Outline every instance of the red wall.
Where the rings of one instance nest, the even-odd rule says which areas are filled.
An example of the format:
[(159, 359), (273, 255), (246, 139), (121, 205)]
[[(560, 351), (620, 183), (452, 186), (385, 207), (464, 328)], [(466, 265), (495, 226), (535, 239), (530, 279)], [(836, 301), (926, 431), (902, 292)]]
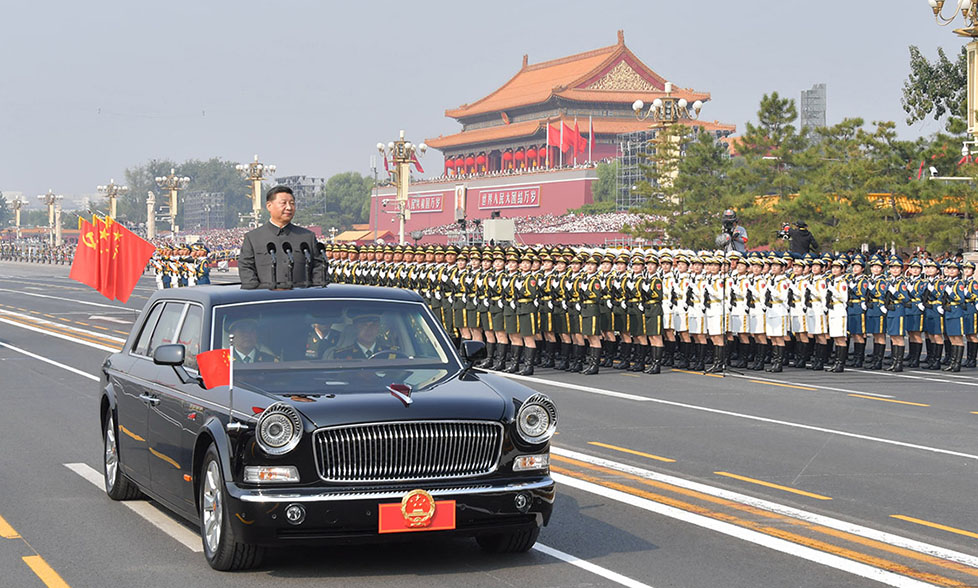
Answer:
[[(405, 232), (455, 223), (456, 186), (465, 186), (464, 210), (466, 219), (488, 219), (492, 212), (498, 210), (503, 218), (534, 216), (549, 214), (559, 215), (593, 201), (591, 186), (596, 179), (594, 168), (587, 168), (482, 178), (419, 183), (412, 184), (409, 194), (409, 203), (412, 213), (405, 225)], [(397, 210), (395, 199), (396, 193), (393, 187), (384, 187), (372, 199), (370, 229), (398, 231), (397, 215), (392, 213)], [(384, 199), (388, 201), (387, 206), (383, 206)]]
[[(590, 232), (586, 233), (521, 233), (516, 234), (516, 242), (528, 245), (604, 245), (608, 242), (627, 238), (628, 236), (618, 232)], [(418, 243), (425, 244), (439, 244), (443, 245), (448, 243), (448, 236), (442, 235), (431, 235), (422, 238)], [(407, 243), (413, 243), (413, 240), (408, 238)]]

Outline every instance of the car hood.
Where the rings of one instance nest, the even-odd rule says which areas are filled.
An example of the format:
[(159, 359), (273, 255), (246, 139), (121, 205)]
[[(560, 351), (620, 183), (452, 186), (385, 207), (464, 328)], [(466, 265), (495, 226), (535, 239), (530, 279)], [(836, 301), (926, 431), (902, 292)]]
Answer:
[[(412, 369), (399, 368), (383, 371), (351, 370), (265, 370), (251, 374), (243, 370), (235, 372), (235, 386), (249, 389), (268, 397), (270, 402), (283, 401), (293, 405), (317, 427), (384, 421), (445, 419), (462, 420), (499, 420), (511, 410), (512, 400), (481, 379), (470, 375), (461, 377), (446, 370), (422, 368)], [(409, 401), (403, 400), (388, 388), (410, 386)]]

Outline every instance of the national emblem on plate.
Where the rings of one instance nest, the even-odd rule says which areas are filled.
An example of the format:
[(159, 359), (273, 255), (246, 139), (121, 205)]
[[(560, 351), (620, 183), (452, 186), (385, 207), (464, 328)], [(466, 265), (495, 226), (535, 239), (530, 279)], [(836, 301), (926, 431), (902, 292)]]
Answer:
[(422, 489), (416, 489), (405, 495), (401, 502), (401, 512), (407, 526), (412, 528), (423, 527), (430, 525), (436, 509), (435, 501), (429, 492)]

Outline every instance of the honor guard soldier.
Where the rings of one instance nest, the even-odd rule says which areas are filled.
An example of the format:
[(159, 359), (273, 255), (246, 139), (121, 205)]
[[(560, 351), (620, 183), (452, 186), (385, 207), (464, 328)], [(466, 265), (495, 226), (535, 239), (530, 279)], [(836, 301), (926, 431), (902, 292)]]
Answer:
[(845, 263), (842, 259), (838, 258), (831, 262), (830, 271), (831, 275), (827, 281), (826, 301), (827, 333), (835, 345), (835, 356), (832, 366), (826, 365), (825, 370), (836, 373), (843, 373), (848, 351), (847, 331), (848, 313), (848, 281), (845, 275)]
[(870, 261), (870, 274), (868, 281), (866, 319), (866, 333), (873, 342), (873, 352), (866, 369), (873, 370), (882, 370), (883, 359), (886, 340), (885, 333), (885, 304), (887, 285), (886, 279), (883, 275), (884, 262), (880, 257), (874, 256)]
[(705, 273), (703, 297), (704, 303), (704, 332), (714, 346), (714, 356), (712, 364), (705, 370), (708, 374), (722, 372), (726, 365), (726, 350), (725, 340), (727, 328), (727, 303), (729, 283), (728, 276), (720, 272), (722, 261), (722, 251), (719, 257), (715, 254), (705, 259)]
[(585, 259), (583, 279), (576, 280), (578, 295), (580, 302), (580, 313), (581, 335), (588, 341), (588, 355), (580, 373), (584, 375), (598, 375), (602, 349), (601, 341), (601, 308), (603, 304), (604, 288), (603, 280), (597, 269), (602, 260), (597, 255), (593, 254)]
[(537, 320), (538, 302), (538, 275), (532, 271), (533, 260), (537, 255), (531, 251), (524, 251), (519, 263), (518, 274), (513, 283), (513, 291), (516, 298), (516, 331), (515, 336), (522, 339), (522, 358), (516, 365), (517, 369), (514, 373), (522, 375), (534, 375), (534, 361), (537, 352), (536, 345), (536, 337), (539, 333)]
[(785, 340), (789, 317), (787, 302), (788, 294), (791, 287), (790, 282), (783, 272), (786, 262), (782, 257), (773, 257), (771, 261), (770, 272), (764, 297), (764, 303), (767, 308), (765, 319), (765, 333), (772, 345), (772, 366), (766, 371), (778, 373), (782, 371), (785, 358)]
[(852, 359), (847, 364), (852, 367), (862, 368), (864, 363), (866, 344), (865, 334), (866, 330), (865, 312), (868, 307), (867, 299), (870, 285), (868, 278), (864, 275), (865, 263), (863, 258), (857, 255), (852, 260), (850, 266), (850, 273), (848, 278), (849, 296), (847, 304), (847, 330), (853, 343)]
[(928, 259), (923, 262), (926, 285), (926, 290), (924, 296), (924, 328), (927, 338), (927, 364), (926, 369), (937, 370), (941, 368), (940, 359), (942, 354), (944, 338), (943, 299), (944, 279), (940, 274), (938, 264), (932, 259)]
[(926, 283), (922, 276), (923, 266), (919, 259), (914, 258), (909, 263), (906, 280), (910, 295), (910, 301), (905, 311), (905, 322), (908, 341), (907, 346), (909, 350), (906, 359), (906, 368), (919, 368), (921, 352), (923, 347), (923, 314), (925, 309)]
[(630, 365), (633, 342), (627, 322), (627, 312), (628, 306), (624, 289), (624, 282), (628, 274), (629, 261), (630, 257), (627, 253), (621, 252), (615, 257), (613, 266), (606, 282), (612, 304), (611, 313), (611, 324), (609, 330), (611, 334), (611, 344), (615, 346), (615, 333), (619, 333), (621, 340), (613, 357), (611, 367), (618, 369), (628, 369)]
[(965, 348), (964, 304), (968, 296), (968, 290), (959, 276), (961, 267), (954, 261), (948, 260), (944, 262), (945, 279), (942, 296), (943, 300), (945, 335), (950, 345), (950, 364), (944, 367), (942, 371), (955, 372), (960, 372)]
[(663, 307), (664, 300), (663, 281), (662, 275), (656, 267), (656, 259), (654, 253), (650, 252), (646, 258), (645, 273), (633, 264), (633, 274), (638, 276), (638, 292), (642, 301), (638, 307), (641, 322), (632, 329), (641, 329), (641, 334), (635, 335), (646, 348), (645, 359), (632, 367), (630, 371), (637, 371), (642, 368), (644, 363), (644, 372), (648, 374), (660, 374), (665, 349), (663, 337), (666, 317)]
[(978, 303), (978, 284), (975, 280), (975, 263), (971, 261), (965, 261), (961, 266), (961, 278), (966, 295), (964, 306), (964, 327), (966, 339), (966, 361), (962, 363), (963, 367), (975, 368), (978, 363), (978, 314), (976, 314), (976, 303)]
[(910, 304), (911, 296), (907, 282), (903, 276), (903, 261), (897, 257), (892, 257), (888, 263), (889, 277), (885, 282), (886, 290), (882, 310), (885, 314), (886, 334), (890, 337), (892, 364), (885, 371), (902, 372), (903, 368), (906, 330), (905, 319), (906, 307)]
[(519, 254), (515, 248), (511, 248), (506, 251), (506, 265), (500, 280), (500, 284), (503, 298), (503, 323), (505, 332), (509, 342), (509, 357), (503, 371), (510, 373), (516, 373), (522, 353), (522, 338), (519, 334), (517, 320), (517, 295), (515, 284), (518, 275), (519, 259)]

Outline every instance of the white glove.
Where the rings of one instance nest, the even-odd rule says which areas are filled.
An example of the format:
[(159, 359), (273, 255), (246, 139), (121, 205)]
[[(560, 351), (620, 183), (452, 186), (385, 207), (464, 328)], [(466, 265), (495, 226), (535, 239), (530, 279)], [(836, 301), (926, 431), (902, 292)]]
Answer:
[(467, 303), (467, 296), (465, 295), (463, 295), (462, 298), (461, 297), (463, 303)]
[(548, 301), (548, 308), (549, 310), (553, 310), (554, 308), (553, 302), (552, 301)]
[(640, 312), (644, 312), (644, 304), (640, 303), (639, 302), (638, 309)]
[(504, 308), (504, 304), (502, 300), (498, 300), (500, 301), (497, 301), (498, 306), (500, 309)]
[(882, 314), (885, 315), (888, 313), (888, 308), (887, 310), (886, 306), (881, 306), (880, 309)]
[(435, 297), (437, 300), (441, 300), (442, 296), (440, 291), (436, 289), (435, 293)]
[(510, 301), (510, 305), (511, 309), (516, 309), (516, 302), (514, 301)]
[(539, 301), (535, 299), (533, 302), (534, 306), (538, 308), (539, 306)]
[(610, 309), (614, 308), (612, 303), (611, 300), (607, 300), (606, 303), (607, 307)]
[(579, 312), (583, 311), (582, 310), (581, 304), (579, 303), (575, 303), (575, 309)]
[(867, 309), (868, 308), (866, 303), (864, 302), (862, 302), (861, 305), (860, 305), (863, 311), (866, 311)]
[(939, 314), (943, 316), (945, 313), (943, 306), (938, 306), (937, 309)]
[(568, 309), (567, 302), (563, 300), (561, 302), (562, 309), (566, 311)]
[(621, 308), (623, 309), (627, 309), (627, 305), (625, 301), (621, 301), (620, 304)]
[(924, 311), (925, 309), (925, 305), (922, 303), (918, 303), (917, 306), (920, 311)]

